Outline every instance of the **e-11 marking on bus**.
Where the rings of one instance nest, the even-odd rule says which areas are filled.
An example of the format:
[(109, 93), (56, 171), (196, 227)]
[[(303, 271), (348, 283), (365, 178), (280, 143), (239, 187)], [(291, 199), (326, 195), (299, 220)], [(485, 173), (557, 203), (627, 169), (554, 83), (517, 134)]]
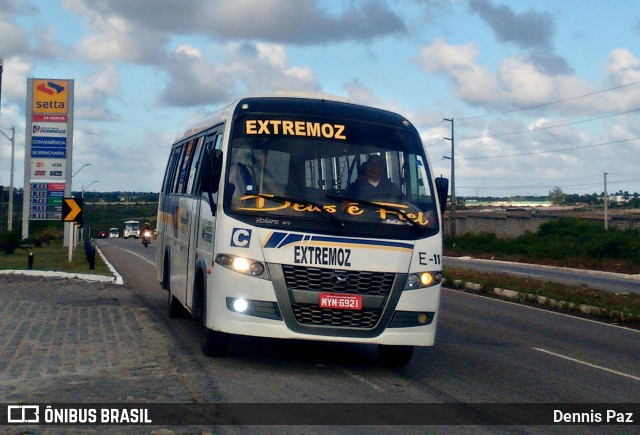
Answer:
[(234, 335), (376, 344), (383, 362), (394, 366), (409, 363), (415, 346), (434, 345), (441, 290), (442, 221), (440, 216), (446, 200), (447, 179), (434, 179), (417, 129), (401, 115), (324, 95), (315, 97), (297, 95), (243, 98), (194, 124), (178, 136), (171, 149), (161, 191), (158, 213), (157, 277), (168, 292), (168, 315), (177, 316), (184, 308), (202, 324), (202, 352), (208, 356), (223, 355), (230, 337)]

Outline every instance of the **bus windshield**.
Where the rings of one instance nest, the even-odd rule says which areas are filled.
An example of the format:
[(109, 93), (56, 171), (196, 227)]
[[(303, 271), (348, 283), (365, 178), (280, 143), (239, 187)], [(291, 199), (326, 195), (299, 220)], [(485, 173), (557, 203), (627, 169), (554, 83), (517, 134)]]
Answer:
[(332, 119), (306, 116), (302, 119), (290, 115), (248, 116), (238, 116), (233, 125), (227, 163), (224, 203), (226, 212), (241, 220), (259, 226), (338, 234), (343, 233), (407, 239), (426, 237), (437, 233), (439, 229), (435, 198), (426, 159), (419, 136), (413, 129), (361, 121)]

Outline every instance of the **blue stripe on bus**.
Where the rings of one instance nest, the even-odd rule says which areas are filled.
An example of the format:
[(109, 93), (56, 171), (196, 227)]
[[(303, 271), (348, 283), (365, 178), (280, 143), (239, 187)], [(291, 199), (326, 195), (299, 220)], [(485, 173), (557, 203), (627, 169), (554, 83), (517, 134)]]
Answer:
[(355, 238), (351, 238), (313, 235), (315, 236), (278, 232), (273, 232), (264, 244), (264, 248), (271, 248), (280, 249), (292, 244), (298, 243), (303, 241), (307, 242), (330, 243), (346, 244), (363, 245), (373, 247), (382, 247), (406, 249), (412, 250), (414, 246), (410, 243), (406, 243), (394, 241), (387, 241), (371, 240)]

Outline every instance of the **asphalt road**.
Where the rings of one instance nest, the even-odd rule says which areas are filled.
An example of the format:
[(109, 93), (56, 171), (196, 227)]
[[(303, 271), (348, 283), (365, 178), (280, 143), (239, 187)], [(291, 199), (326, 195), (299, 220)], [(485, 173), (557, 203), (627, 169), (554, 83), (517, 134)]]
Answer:
[[(125, 283), (145, 304), (165, 330), (166, 340), (176, 364), (196, 401), (334, 403), (352, 402), (497, 403), (640, 403), (640, 332), (510, 303), (444, 289), (436, 347), (418, 348), (410, 365), (402, 369), (389, 369), (379, 365), (375, 347), (370, 346), (234, 337), (229, 356), (217, 359), (207, 359), (200, 355), (197, 326), (188, 319), (173, 320), (166, 317), (166, 294), (159, 289), (153, 264), (154, 246), (145, 249), (138, 241), (101, 241), (103, 251), (124, 277)], [(636, 408), (640, 420), (640, 404)]]
[[(83, 403), (90, 402), (219, 404), (266, 403), (274, 414), (294, 406), (331, 407), (332, 414), (359, 412), (344, 417), (379, 423), (381, 417), (386, 426), (339, 425), (330, 420), (323, 425), (183, 427), (126, 427), (126, 433), (464, 433), (637, 433), (637, 426), (506, 426), (491, 424), (526, 404), (550, 404), (560, 412), (575, 412), (580, 403), (592, 409), (632, 410), (635, 424), (640, 420), (640, 332), (447, 289), (443, 293), (436, 346), (417, 349), (409, 366), (395, 370), (380, 365), (375, 346), (293, 341), (234, 336), (227, 357), (206, 359), (200, 352), (198, 326), (188, 318), (170, 319), (166, 313), (167, 297), (158, 284), (153, 262), (155, 245), (145, 248), (136, 240), (101, 240), (97, 244), (124, 279), (124, 285), (16, 276), (0, 277), (0, 395), (6, 403)], [(439, 404), (458, 404), (446, 409), (462, 422), (471, 415), (482, 425), (442, 426), (401, 425), (433, 412)], [(68, 428), (22, 426), (18, 433), (69, 433)], [(356, 408), (353, 404), (378, 404), (373, 415), (370, 408)], [(73, 432), (96, 433), (94, 429), (73, 427)], [(385, 405), (403, 403), (384, 412)], [(116, 426), (109, 433), (123, 433)]]
[(596, 289), (614, 292), (623, 292), (640, 293), (640, 275), (634, 275), (583, 270), (535, 265), (519, 263), (471, 258), (472, 257), (445, 257), (443, 261), (444, 266), (456, 267), (491, 272), (497, 272), (528, 277), (539, 280), (578, 285), (583, 284)]

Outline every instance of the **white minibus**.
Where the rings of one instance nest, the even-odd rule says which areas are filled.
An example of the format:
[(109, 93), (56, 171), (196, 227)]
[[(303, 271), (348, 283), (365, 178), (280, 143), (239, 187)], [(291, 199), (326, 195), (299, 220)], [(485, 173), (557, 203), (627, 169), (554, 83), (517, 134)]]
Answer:
[(129, 220), (124, 222), (123, 236), (125, 240), (130, 237), (139, 238), (140, 236), (140, 222), (137, 220)]
[(205, 356), (224, 355), (229, 339), (236, 335), (371, 344), (377, 345), (382, 363), (398, 366), (409, 363), (415, 346), (433, 346), (435, 338), (442, 281), (442, 232), (441, 211), (446, 200), (447, 179), (434, 179), (417, 129), (401, 115), (325, 95), (294, 95), (242, 98), (185, 129), (171, 147), (160, 196), (158, 215), (156, 263), (161, 286), (168, 291), (168, 313), (173, 318), (185, 311), (202, 324), (201, 346)]

